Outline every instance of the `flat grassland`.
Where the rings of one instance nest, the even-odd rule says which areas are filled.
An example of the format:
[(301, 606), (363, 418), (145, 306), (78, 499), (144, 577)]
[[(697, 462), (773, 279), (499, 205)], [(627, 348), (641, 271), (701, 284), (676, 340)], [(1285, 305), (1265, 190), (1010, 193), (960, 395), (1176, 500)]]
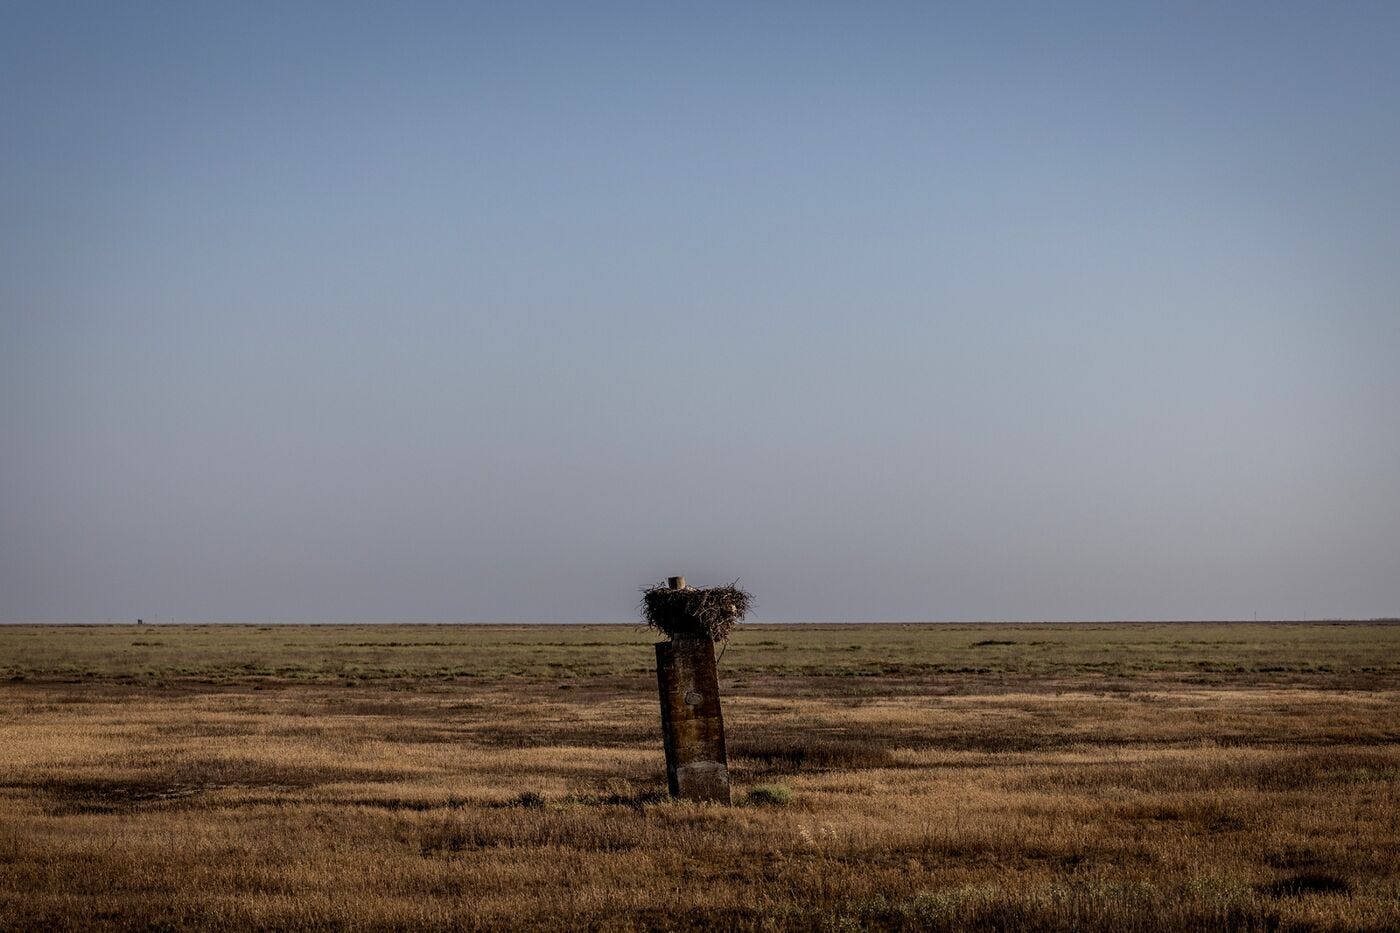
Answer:
[(667, 801), (650, 635), (637, 626), (0, 626), (0, 929), (387, 929), (428, 928), (1124, 930), (1212, 929), (1303, 930), (1400, 928), (1400, 624), (1174, 624), (741, 626), (719, 663), (736, 806), (702, 806)]

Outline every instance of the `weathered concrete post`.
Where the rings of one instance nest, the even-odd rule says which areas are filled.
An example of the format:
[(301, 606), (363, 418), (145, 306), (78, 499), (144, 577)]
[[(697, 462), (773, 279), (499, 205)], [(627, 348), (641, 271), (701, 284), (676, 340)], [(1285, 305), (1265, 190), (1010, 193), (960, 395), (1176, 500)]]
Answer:
[[(730, 803), (730, 788), (713, 640), (707, 633), (686, 636), (676, 635), (655, 645), (668, 783), (670, 794), (679, 799)], [(673, 577), (667, 581), (671, 590), (686, 590), (684, 577)]]

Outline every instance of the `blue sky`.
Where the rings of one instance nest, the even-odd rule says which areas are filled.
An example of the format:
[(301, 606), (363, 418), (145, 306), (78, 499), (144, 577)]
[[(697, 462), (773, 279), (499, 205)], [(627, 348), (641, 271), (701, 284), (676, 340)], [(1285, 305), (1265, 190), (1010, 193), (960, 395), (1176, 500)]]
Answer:
[(0, 620), (629, 620), (641, 585), (681, 572), (697, 583), (741, 581), (758, 594), (758, 619), (1059, 619), (1373, 616), (1400, 612), (1400, 8), (1393, 4), (8, 4), (0, 21)]

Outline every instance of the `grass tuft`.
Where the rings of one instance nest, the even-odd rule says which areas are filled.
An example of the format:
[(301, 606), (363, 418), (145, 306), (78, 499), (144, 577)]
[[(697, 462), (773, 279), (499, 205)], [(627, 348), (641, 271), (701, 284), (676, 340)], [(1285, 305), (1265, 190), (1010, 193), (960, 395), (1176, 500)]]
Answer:
[(762, 805), (783, 806), (789, 804), (793, 798), (792, 790), (781, 784), (761, 784), (753, 786), (748, 792), (747, 799), (750, 804), (764, 806)]
[(528, 809), (540, 809), (546, 806), (546, 801), (544, 797), (537, 792), (531, 790), (527, 790), (519, 793), (509, 801), (509, 806)]

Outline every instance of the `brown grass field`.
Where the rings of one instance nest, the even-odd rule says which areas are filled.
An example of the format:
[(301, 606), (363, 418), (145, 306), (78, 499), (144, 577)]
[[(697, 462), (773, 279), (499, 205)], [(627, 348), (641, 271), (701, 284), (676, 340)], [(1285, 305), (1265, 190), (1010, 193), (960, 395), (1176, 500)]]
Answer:
[(1400, 930), (1400, 624), (1174, 624), (741, 626), (720, 663), (736, 805), (704, 806), (666, 801), (651, 636), (638, 626), (0, 626), (0, 929), (550, 929), (1359, 930)]

